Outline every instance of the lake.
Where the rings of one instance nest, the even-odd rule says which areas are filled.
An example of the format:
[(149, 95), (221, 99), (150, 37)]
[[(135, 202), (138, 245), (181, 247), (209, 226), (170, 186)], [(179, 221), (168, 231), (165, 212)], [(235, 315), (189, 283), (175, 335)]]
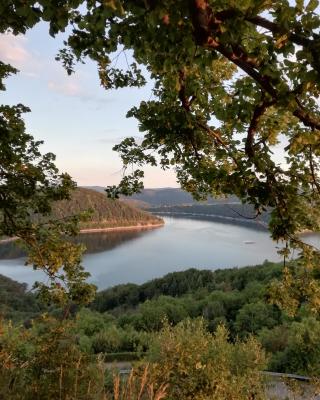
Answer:
[[(229, 224), (194, 219), (165, 217), (165, 226), (152, 230), (128, 231), (84, 234), (80, 235), (80, 241), (86, 244), (88, 250), (84, 257), (83, 264), (91, 274), (90, 281), (97, 285), (100, 290), (116, 284), (131, 282), (141, 283), (156, 277), (160, 277), (170, 272), (183, 270), (193, 267), (200, 269), (215, 269), (259, 264), (267, 259), (271, 261), (281, 261), (277, 251), (281, 246), (271, 240), (267, 231)], [(0, 273), (18, 281), (32, 285), (35, 280), (44, 280), (43, 275), (38, 271), (33, 271), (31, 267), (24, 266), (24, 259), (11, 242), (0, 246)], [(304, 235), (304, 240), (320, 248), (320, 234), (315, 234)]]

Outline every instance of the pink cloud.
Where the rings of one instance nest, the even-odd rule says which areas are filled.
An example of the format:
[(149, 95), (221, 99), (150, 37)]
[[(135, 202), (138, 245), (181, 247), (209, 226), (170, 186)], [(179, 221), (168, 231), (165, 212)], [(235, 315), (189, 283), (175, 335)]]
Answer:
[(19, 36), (15, 36), (12, 33), (6, 34), (0, 36), (0, 59), (4, 62), (9, 63), (15, 67), (23, 69), (28, 62), (32, 59), (31, 53), (28, 52), (26, 48), (26, 38), (20, 35)]

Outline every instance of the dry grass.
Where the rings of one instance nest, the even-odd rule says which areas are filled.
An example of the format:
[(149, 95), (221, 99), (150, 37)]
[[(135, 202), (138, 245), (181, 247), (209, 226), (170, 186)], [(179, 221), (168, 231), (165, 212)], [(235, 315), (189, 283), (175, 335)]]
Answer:
[(167, 389), (168, 385), (164, 383), (162, 384), (156, 389), (154, 383), (151, 381), (149, 373), (149, 367), (150, 366), (146, 365), (143, 370), (142, 374), (138, 374), (133, 369), (130, 374), (126, 380), (122, 380), (119, 374), (114, 375), (113, 386), (113, 393), (112, 400), (161, 400), (166, 398)]

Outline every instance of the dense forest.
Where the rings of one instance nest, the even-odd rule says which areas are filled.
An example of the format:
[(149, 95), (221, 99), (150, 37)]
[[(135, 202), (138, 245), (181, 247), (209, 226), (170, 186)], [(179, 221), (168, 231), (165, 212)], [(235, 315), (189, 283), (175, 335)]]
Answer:
[(74, 215), (90, 210), (91, 213), (88, 220), (81, 225), (82, 229), (89, 228), (107, 228), (116, 227), (154, 225), (161, 224), (162, 220), (159, 218), (141, 210), (136, 209), (120, 201), (108, 199), (106, 195), (86, 188), (78, 188), (73, 191), (70, 200), (64, 200), (57, 202), (54, 206), (54, 215), (57, 219)]
[[(182, 272), (175, 272), (140, 285), (131, 284), (119, 285), (98, 293), (89, 307), (80, 310), (72, 306), (71, 318), (75, 318), (72, 330), (76, 336), (80, 349), (89, 355), (102, 354), (106, 361), (126, 361), (142, 359), (149, 351), (151, 340), (155, 333), (163, 330), (167, 323), (172, 327), (190, 320), (203, 319), (206, 332), (213, 335), (222, 325), (228, 330), (231, 342), (235, 343), (238, 339), (245, 340), (254, 335), (268, 356), (266, 369), (276, 372), (283, 372), (314, 376), (320, 373), (320, 321), (310, 313), (307, 307), (303, 307), (295, 317), (290, 317), (269, 301), (269, 289), (273, 280), (281, 276), (281, 265), (265, 261), (263, 265), (214, 271), (190, 269)], [(34, 295), (26, 290), (26, 285), (16, 283), (8, 278), (1, 277), (1, 313), (3, 318), (12, 320), (17, 326), (22, 323), (30, 328), (37, 325), (37, 320), (44, 311), (57, 317), (63, 312), (56, 308), (46, 308), (38, 302)]]

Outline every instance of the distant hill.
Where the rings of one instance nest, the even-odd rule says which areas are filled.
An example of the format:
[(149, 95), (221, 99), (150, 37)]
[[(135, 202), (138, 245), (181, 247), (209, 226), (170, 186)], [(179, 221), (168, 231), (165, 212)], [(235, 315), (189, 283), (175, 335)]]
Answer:
[[(158, 207), (167, 206), (186, 205), (205, 204), (238, 203), (240, 203), (239, 199), (233, 196), (226, 198), (222, 198), (218, 199), (210, 198), (204, 202), (199, 202), (193, 199), (191, 194), (179, 188), (157, 188), (153, 189), (145, 189), (140, 193), (134, 195), (130, 197), (123, 197), (121, 200), (129, 204), (131, 204), (137, 207), (142, 208)], [(99, 186), (93, 186), (89, 189), (95, 190), (99, 192), (104, 192), (104, 188)]]
[(7, 277), (0, 275), (0, 319), (4, 318), (13, 320), (13, 322), (22, 321), (26, 318), (31, 318), (37, 315), (44, 307), (40, 304), (36, 298), (36, 296), (27, 290), (27, 283), (19, 283)]
[(249, 204), (233, 203), (228, 203), (206, 204), (182, 205), (170, 206), (154, 207), (149, 209), (155, 214), (163, 216), (169, 216), (177, 218), (188, 218), (219, 222), (247, 226), (256, 229), (267, 229), (270, 219), (271, 208), (268, 210), (257, 216), (253, 206)]
[(92, 215), (89, 221), (82, 223), (82, 228), (105, 228), (133, 226), (155, 225), (161, 223), (161, 219), (144, 211), (135, 208), (118, 200), (111, 200), (105, 195), (94, 190), (83, 188), (77, 188), (73, 193), (70, 200), (64, 200), (57, 203), (54, 208), (54, 214), (57, 218), (61, 218), (73, 215), (88, 210), (92, 210)]
[[(254, 218), (256, 214), (253, 205), (243, 204), (238, 198), (234, 196), (219, 198), (214, 198), (210, 197), (207, 201), (200, 202), (193, 199), (189, 193), (179, 188), (156, 188), (154, 189), (144, 189), (141, 193), (133, 195), (132, 197), (125, 197), (121, 199), (122, 202), (151, 212), (158, 215), (165, 216), (200, 219), (211, 221), (223, 222), (231, 224), (243, 225), (257, 229), (266, 229), (270, 220), (270, 215), (271, 209)], [(104, 188), (96, 186), (91, 188), (100, 192), (104, 192)]]
[(81, 188), (86, 189), (88, 189), (96, 191), (100, 193), (102, 193), (106, 194), (105, 189), (105, 187), (99, 186), (82, 186), (84, 187), (80, 187), (81, 190)]
[(236, 197), (221, 198), (217, 199), (209, 197), (207, 201), (201, 202), (194, 200), (191, 194), (179, 188), (161, 188), (157, 189), (145, 189), (140, 193), (125, 199), (130, 201), (132, 200), (142, 202), (149, 205), (149, 207), (171, 206), (180, 205), (210, 204), (215, 204), (235, 202), (240, 202)]

